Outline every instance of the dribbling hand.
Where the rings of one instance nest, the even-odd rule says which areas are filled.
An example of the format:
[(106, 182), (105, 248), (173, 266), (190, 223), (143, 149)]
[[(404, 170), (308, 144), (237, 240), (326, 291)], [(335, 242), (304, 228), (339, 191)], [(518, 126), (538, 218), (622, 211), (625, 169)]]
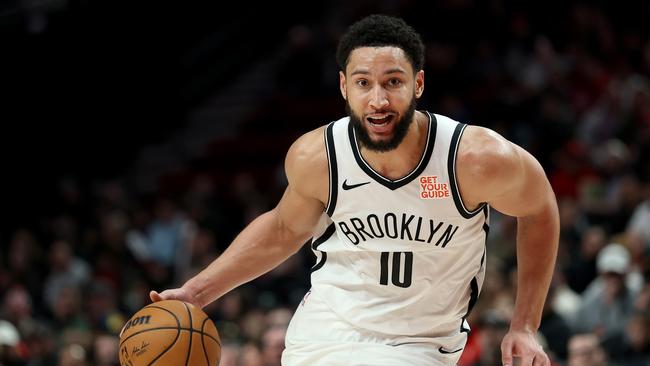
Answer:
[(190, 303), (202, 309), (203, 305), (204, 304), (200, 304), (197, 298), (192, 294), (184, 288), (180, 288), (172, 289), (165, 290), (159, 293), (155, 290), (150, 291), (150, 298), (152, 302), (156, 302), (164, 300), (178, 300)]

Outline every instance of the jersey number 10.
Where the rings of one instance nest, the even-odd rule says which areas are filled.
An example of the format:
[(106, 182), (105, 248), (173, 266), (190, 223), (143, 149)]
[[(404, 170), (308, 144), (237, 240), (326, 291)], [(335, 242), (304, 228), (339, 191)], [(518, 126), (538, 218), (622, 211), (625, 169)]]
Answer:
[[(390, 279), (393, 285), (404, 288), (410, 287), (412, 280), (413, 252), (381, 252), (380, 265), (381, 270), (379, 283), (382, 285), (388, 285), (389, 277), (389, 271), (390, 273)], [(392, 270), (389, 270), (389, 264), (391, 255), (392, 257)], [(404, 255), (404, 265), (402, 268), (402, 258)]]

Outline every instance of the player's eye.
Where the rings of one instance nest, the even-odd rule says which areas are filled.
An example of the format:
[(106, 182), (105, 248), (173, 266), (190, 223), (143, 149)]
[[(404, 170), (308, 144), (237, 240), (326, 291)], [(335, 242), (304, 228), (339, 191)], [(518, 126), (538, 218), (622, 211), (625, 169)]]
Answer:
[(357, 85), (361, 87), (365, 87), (369, 85), (368, 81), (364, 79), (358, 79), (356, 82)]
[(400, 79), (394, 78), (390, 78), (388, 82), (389, 86), (393, 86), (394, 87), (399, 86), (403, 83), (402, 82)]

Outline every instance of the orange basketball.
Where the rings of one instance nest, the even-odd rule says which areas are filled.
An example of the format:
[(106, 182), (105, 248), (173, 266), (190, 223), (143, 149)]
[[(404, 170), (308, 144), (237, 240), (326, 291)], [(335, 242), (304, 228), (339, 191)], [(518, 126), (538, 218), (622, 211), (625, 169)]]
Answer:
[(191, 304), (176, 300), (166, 300), (153, 303), (143, 308), (133, 315), (125, 324), (120, 334), (119, 358), (121, 366), (218, 366), (221, 353), (221, 342), (215, 325), (203, 311)]

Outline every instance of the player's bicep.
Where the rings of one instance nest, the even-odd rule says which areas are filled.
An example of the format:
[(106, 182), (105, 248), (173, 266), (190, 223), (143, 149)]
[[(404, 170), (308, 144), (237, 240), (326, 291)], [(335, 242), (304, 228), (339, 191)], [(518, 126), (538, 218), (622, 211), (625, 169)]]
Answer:
[(512, 164), (517, 168), (505, 173), (499, 178), (505, 182), (499, 186), (504, 188), (496, 192), (490, 202), (491, 206), (502, 213), (513, 216), (520, 217), (533, 215), (543, 210), (548, 206), (554, 204), (554, 196), (550, 184), (540, 163), (529, 153), (517, 145), (512, 144), (513, 149)]

